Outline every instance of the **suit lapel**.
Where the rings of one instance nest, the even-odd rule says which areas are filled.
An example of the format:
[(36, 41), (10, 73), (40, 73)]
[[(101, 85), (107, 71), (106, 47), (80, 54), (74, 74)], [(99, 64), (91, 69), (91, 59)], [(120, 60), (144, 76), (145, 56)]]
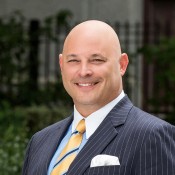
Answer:
[(72, 121), (72, 119), (74, 118), (71, 117), (67, 118), (58, 125), (59, 124), (55, 124), (56, 126), (52, 128), (51, 132), (49, 134), (51, 135), (46, 138), (49, 138), (45, 141), (48, 142), (44, 145), (50, 145), (46, 147), (48, 148), (45, 148), (46, 151), (44, 152), (46, 153), (48, 158), (46, 159), (48, 160), (43, 159), (43, 163), (41, 163), (45, 166), (43, 166), (45, 170), (46, 173), (47, 171), (47, 167), (48, 169), (51, 160), (57, 148), (64, 136), (67, 130), (67, 129)]
[(99, 154), (101, 154), (103, 151), (113, 139), (117, 136), (119, 127), (125, 123), (127, 116), (128, 113), (132, 106), (132, 105), (127, 96), (125, 96), (111, 111), (99, 127), (91, 137), (90, 137), (88, 141), (84, 147), (77, 156), (76, 158), (71, 165), (67, 174), (70, 175), (75, 175), (79, 174), (80, 175), (84, 173), (84, 172), (90, 165), (92, 158)]

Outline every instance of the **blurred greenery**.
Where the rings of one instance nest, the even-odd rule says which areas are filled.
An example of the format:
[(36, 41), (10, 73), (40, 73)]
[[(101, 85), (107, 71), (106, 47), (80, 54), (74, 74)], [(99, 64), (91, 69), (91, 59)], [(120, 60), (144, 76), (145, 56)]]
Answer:
[[(43, 87), (36, 85), (34, 89), (32, 86), (35, 82), (38, 83), (37, 76), (37, 66), (38, 62), (36, 61), (36, 64), (31, 63), (31, 56), (34, 61), (37, 59), (37, 52), (36, 48), (32, 48), (32, 42), (38, 42), (41, 36), (47, 37), (50, 40), (57, 42), (57, 38), (53, 34), (52, 26), (56, 20), (56, 25), (63, 29), (69, 29), (69, 21), (72, 15), (70, 11), (62, 10), (55, 15), (45, 18), (43, 26), (38, 26), (37, 31), (29, 31), (26, 27), (27, 22), (24, 16), (18, 10), (9, 15), (0, 18), (0, 174), (3, 175), (11, 175), (9, 174), (17, 175), (21, 174), (23, 160), (26, 147), (29, 140), (33, 134), (41, 129), (66, 117), (70, 114), (72, 104), (72, 100), (67, 94), (63, 87), (61, 77), (60, 75), (55, 82), (47, 82), (47, 85)], [(38, 40), (34, 40), (37, 36)], [(30, 55), (29, 52), (33, 52)], [(35, 20), (35, 25), (37, 24)], [(36, 33), (29, 33), (34, 32)]]
[(23, 115), (24, 117), (24, 111), (18, 110), (12, 110), (7, 102), (4, 102), (0, 109), (0, 121), (1, 125), (0, 130), (0, 171), (2, 175), (15, 174), (19, 174), (21, 168), (23, 156), (27, 141), (27, 133), (28, 129), (26, 125), (27, 120), (24, 120)]
[(43, 88), (38, 88), (38, 63), (37, 51), (34, 47), (38, 47), (37, 43), (41, 37), (46, 37), (53, 42), (57, 42), (57, 38), (53, 34), (54, 32), (52, 28), (56, 20), (56, 25), (59, 25), (58, 29), (69, 29), (69, 21), (72, 15), (70, 11), (66, 10), (63, 10), (54, 15), (46, 18), (43, 25), (37, 27), (36, 21), (34, 21), (34, 30), (29, 32), (26, 28), (26, 24), (27, 22), (24, 16), (18, 11), (16, 11), (8, 16), (4, 18), (0, 18), (0, 97), (1, 101), (6, 100), (12, 105), (21, 105), (26, 106), (34, 104), (39, 104), (60, 103), (72, 104), (71, 100), (65, 91), (62, 84), (61, 78), (58, 74), (57, 80), (53, 83), (47, 82), (47, 86)]
[(16, 81), (18, 81), (19, 85), (19, 86), (25, 82), (26, 62), (26, 55), (25, 57), (27, 46), (28, 48), (28, 39), (25, 31), (24, 30), (24, 18), (19, 12), (15, 12), (9, 16), (5, 18), (1, 18), (0, 21), (0, 86), (0, 97), (1, 101), (6, 98), (10, 100), (14, 98), (13, 92), (12, 94), (13, 89), (12, 87), (16, 85)]
[(154, 111), (158, 111), (161, 114), (163, 110), (165, 115), (165, 120), (175, 125), (175, 73), (175, 38), (171, 37), (173, 38), (162, 38), (158, 44), (154, 45), (146, 45), (138, 51), (143, 54), (146, 61), (147, 61), (148, 65), (152, 65), (154, 69), (154, 74), (152, 75), (154, 82), (154, 91), (153, 97), (150, 98), (147, 103), (151, 106)]
[(49, 125), (58, 121), (64, 118), (70, 114), (71, 109), (70, 107), (66, 107), (62, 105), (51, 107), (45, 105), (25, 107), (18, 106), (14, 107), (10, 106), (8, 102), (3, 102), (0, 109), (0, 121), (1, 125), (0, 130), (0, 174), (4, 175), (15, 174), (20, 174), (26, 147), (29, 140), (34, 133)]

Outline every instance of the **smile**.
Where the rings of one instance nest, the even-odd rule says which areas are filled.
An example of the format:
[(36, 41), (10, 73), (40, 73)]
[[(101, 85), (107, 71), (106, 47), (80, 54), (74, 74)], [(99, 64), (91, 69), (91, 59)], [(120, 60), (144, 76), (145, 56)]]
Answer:
[(98, 82), (94, 83), (76, 83), (77, 86), (86, 87), (93, 86), (97, 84)]

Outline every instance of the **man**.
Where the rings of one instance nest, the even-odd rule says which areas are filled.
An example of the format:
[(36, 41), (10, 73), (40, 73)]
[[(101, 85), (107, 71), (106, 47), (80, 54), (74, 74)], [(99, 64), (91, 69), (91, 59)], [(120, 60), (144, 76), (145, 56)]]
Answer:
[[(66, 38), (62, 53), (59, 57), (60, 65), (64, 87), (72, 98), (74, 103), (74, 111), (73, 115), (40, 131), (33, 136), (28, 146), (23, 169), (23, 175), (52, 175), (56, 174), (79, 175), (175, 175), (175, 127), (139, 109), (133, 105), (123, 91), (122, 78), (126, 70), (128, 63), (128, 59), (127, 54), (121, 52), (120, 44), (117, 36), (114, 30), (104, 22), (92, 20), (81, 23), (73, 28)], [(81, 134), (81, 140), (79, 146), (75, 149), (70, 147), (77, 143), (70, 141), (75, 133), (80, 136)], [(85, 124), (85, 131), (79, 132), (74, 130), (82, 120)], [(72, 154), (76, 155), (69, 162), (64, 159), (69, 159)], [(66, 151), (69, 146), (69, 152)]]

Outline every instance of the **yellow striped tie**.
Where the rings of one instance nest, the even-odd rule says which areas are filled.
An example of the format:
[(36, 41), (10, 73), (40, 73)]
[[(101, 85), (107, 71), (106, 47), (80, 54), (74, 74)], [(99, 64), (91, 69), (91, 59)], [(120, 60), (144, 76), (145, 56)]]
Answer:
[(69, 140), (67, 144), (64, 148), (59, 156), (55, 165), (51, 173), (51, 175), (63, 175), (67, 172), (70, 165), (76, 156), (77, 154), (77, 152), (82, 141), (83, 135), (83, 134), (85, 131), (85, 120), (81, 120), (78, 124), (76, 128), (76, 130), (72, 135)]

